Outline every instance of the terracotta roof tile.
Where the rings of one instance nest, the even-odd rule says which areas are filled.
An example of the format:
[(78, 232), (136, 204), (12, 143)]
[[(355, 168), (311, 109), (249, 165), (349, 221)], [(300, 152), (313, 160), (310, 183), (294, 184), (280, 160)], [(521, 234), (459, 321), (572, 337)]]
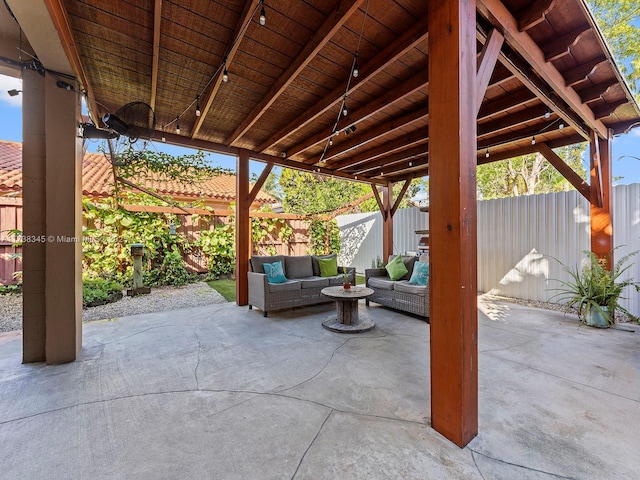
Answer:
[[(235, 186), (236, 179), (234, 175), (223, 174), (197, 183), (186, 184), (175, 181), (155, 178), (140, 180), (132, 180), (144, 188), (151, 189), (162, 195), (177, 197), (197, 199), (201, 198), (212, 199), (229, 202), (235, 200)], [(113, 181), (111, 165), (105, 156), (100, 153), (86, 153), (83, 159), (83, 195), (94, 197), (105, 197), (110, 195)], [(15, 191), (20, 192), (22, 188), (22, 143), (0, 140), (0, 191)], [(261, 203), (275, 203), (276, 201), (273, 197), (260, 190), (255, 201)]]

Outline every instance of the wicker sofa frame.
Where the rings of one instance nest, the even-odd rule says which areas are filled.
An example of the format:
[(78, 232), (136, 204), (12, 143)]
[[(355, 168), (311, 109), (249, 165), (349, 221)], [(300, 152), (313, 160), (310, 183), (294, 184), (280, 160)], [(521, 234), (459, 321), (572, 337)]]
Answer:
[[(250, 261), (251, 270), (248, 274), (248, 297), (249, 309), (256, 307), (263, 310), (263, 316), (267, 317), (269, 312), (273, 311), (333, 302), (331, 298), (322, 295), (321, 290), (328, 286), (343, 285), (343, 275), (328, 277), (320, 277), (318, 258), (326, 258), (330, 256), (253, 256)], [(283, 262), (284, 272), (288, 281), (284, 284), (269, 284), (262, 264), (271, 263), (279, 260)], [(355, 283), (355, 268), (347, 266), (347, 278), (351, 283)], [(344, 267), (339, 266), (337, 271), (342, 272)]]
[[(397, 283), (407, 284), (412, 273), (416, 258), (414, 257), (403, 256), (404, 263), (409, 271), (403, 278), (395, 282), (391, 281), (385, 268), (365, 269), (365, 280), (368, 287), (374, 290), (374, 293), (366, 299), (367, 307), (371, 301), (384, 306), (414, 314), (428, 319), (429, 315), (429, 305), (430, 299), (429, 284), (425, 287), (420, 287), (410, 288), (418, 293), (407, 292), (394, 289)], [(382, 279), (387, 282), (392, 283), (394, 288), (390, 289), (379, 288), (371, 284), (370, 280), (374, 278)]]

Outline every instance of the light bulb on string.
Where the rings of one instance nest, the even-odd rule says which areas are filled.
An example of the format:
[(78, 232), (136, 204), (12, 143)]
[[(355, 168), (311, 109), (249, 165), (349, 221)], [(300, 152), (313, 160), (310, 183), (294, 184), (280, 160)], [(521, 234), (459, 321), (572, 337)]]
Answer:
[(348, 114), (348, 110), (345, 102), (343, 105), (342, 115), (346, 117)]
[(359, 74), (359, 69), (357, 60), (358, 56), (358, 52), (356, 51), (354, 55), (354, 62), (353, 73), (352, 73), (354, 78), (357, 78)]
[(266, 24), (266, 12), (264, 6), (264, 1), (262, 0), (261, 2), (262, 6), (260, 14), (259, 21), (260, 25), (263, 26)]
[(535, 136), (533, 136), (531, 141), (531, 145), (535, 145), (536, 143)]
[(179, 123), (179, 117), (176, 117), (176, 134), (180, 135), (181, 131)]
[(223, 74), (222, 78), (223, 82), (227, 83), (229, 79), (228, 76), (228, 72), (226, 66), (225, 66), (223, 70)]
[(549, 119), (551, 115), (551, 114), (550, 110), (547, 109), (544, 116), (545, 119)]
[(487, 147), (485, 154), (485, 158), (489, 158), (490, 156), (489, 150)]
[(562, 122), (561, 121), (558, 127), (560, 130), (564, 128), (564, 123)]
[(201, 111), (199, 101), (199, 95), (196, 99), (196, 106), (195, 115), (198, 117), (202, 116), (201, 115)]

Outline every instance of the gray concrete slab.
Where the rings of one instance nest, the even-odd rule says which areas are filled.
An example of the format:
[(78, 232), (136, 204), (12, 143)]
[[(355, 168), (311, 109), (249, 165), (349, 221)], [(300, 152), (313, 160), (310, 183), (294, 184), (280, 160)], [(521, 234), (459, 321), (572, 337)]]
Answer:
[(269, 318), (230, 303), (84, 324), (83, 349), (77, 362), (64, 365), (21, 364), (21, 337), (15, 333), (0, 335), (0, 478), (5, 479), (356, 479), (636, 479), (640, 470), (640, 333), (591, 329), (564, 314), (482, 299), (479, 310), (479, 436), (462, 450), (430, 428), (429, 355), (429, 325), (422, 320), (377, 306), (360, 307), (377, 325), (372, 331), (355, 335), (337, 334), (321, 327), (333, 305), (270, 313)]

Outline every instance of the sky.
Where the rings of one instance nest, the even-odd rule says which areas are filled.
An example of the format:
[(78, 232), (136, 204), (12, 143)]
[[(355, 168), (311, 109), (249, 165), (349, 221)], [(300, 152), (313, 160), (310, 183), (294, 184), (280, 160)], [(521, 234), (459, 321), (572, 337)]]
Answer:
[[(627, 134), (614, 137), (613, 144), (613, 177), (617, 179), (614, 183), (621, 184), (640, 183), (640, 125)], [(0, 75), (0, 140), (22, 142), (22, 117), (21, 106), (22, 96), (18, 95), (14, 97), (9, 96), (7, 91), (11, 89), (21, 90), (21, 83), (20, 79)], [(235, 157), (210, 153), (207, 158), (213, 165), (234, 170), (236, 163)], [(153, 142), (152, 148), (174, 155), (193, 153), (193, 150), (168, 145), (161, 142)], [(262, 163), (252, 161), (250, 167), (251, 174), (259, 175), (264, 167)], [(98, 144), (95, 140), (89, 143), (89, 151), (96, 151)]]

